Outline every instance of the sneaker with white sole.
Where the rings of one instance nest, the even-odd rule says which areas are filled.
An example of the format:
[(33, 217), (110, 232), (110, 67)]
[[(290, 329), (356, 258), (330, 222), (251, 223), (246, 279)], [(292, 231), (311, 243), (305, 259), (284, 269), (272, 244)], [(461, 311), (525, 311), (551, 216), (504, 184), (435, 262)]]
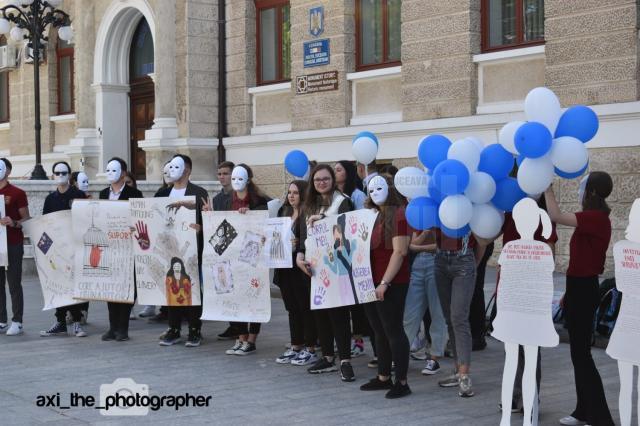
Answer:
[(560, 419), (559, 422), (561, 425), (570, 426), (579, 426), (586, 425), (587, 423), (572, 416), (567, 416)]
[(244, 356), (252, 354), (256, 352), (257, 350), (255, 343), (254, 343), (247, 341), (243, 342), (241, 347), (235, 351), (235, 355), (242, 356)]
[(378, 359), (379, 358), (375, 357), (368, 362), (367, 367), (370, 368), (377, 368), (378, 366)]
[(241, 340), (236, 340), (235, 344), (229, 349), (224, 352), (228, 355), (235, 355), (236, 351), (240, 349), (242, 346), (243, 342), (239, 341)]
[(424, 375), (433, 375), (439, 372), (441, 368), (439, 364), (436, 360), (430, 359), (429, 360), (428, 359), (424, 368), (421, 372)]
[(452, 373), (444, 378), (437, 383), (441, 387), (455, 387), (459, 386), (459, 382), (460, 378), (459, 374), (457, 372), (453, 371)]
[(303, 366), (315, 363), (318, 361), (318, 357), (315, 352), (312, 353), (305, 349), (304, 349), (299, 352), (295, 358), (291, 360), (291, 365)]
[(338, 371), (336, 366), (335, 361), (329, 361), (324, 357), (320, 357), (312, 366), (307, 369), (308, 373), (313, 374), (319, 374), (329, 372)]
[(156, 313), (155, 306), (151, 305), (146, 305), (143, 309), (138, 315), (138, 317), (143, 318), (147, 318), (155, 316)]
[(6, 335), (11, 336), (23, 335), (23, 327), (22, 323), (18, 322), (13, 322), (13, 320), (9, 328), (6, 333)]
[(355, 358), (364, 354), (365, 352), (364, 346), (364, 342), (362, 338), (358, 338), (360, 339), (353, 339), (352, 343), (351, 352), (351, 358)]
[(9, 327), (7, 323), (0, 323), (0, 333), (5, 333), (8, 328)]
[(67, 325), (64, 323), (56, 321), (49, 329), (45, 331), (41, 331), (40, 334), (41, 337), (60, 336), (67, 336)]
[(466, 398), (474, 396), (474, 392), (472, 387), (472, 383), (471, 379), (468, 374), (461, 374), (459, 378), (459, 391), (458, 393), (460, 397)]
[(73, 333), (75, 336), (76, 337), (85, 337), (88, 335), (87, 334), (83, 329), (81, 326), (80, 322), (74, 322), (73, 325)]
[(164, 333), (164, 337), (159, 341), (159, 345), (162, 346), (171, 346), (180, 342), (181, 341), (181, 337), (180, 330), (172, 328), (170, 328)]
[(302, 351), (298, 350), (298, 351), (291, 349), (287, 349), (284, 353), (275, 360), (277, 364), (290, 364), (292, 360), (296, 358), (299, 354)]

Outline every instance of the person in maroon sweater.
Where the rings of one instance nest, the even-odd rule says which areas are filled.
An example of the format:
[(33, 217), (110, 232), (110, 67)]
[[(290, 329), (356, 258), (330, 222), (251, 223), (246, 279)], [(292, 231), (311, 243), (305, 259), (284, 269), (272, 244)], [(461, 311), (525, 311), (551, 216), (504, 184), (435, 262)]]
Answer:
[(599, 303), (599, 276), (604, 270), (606, 255), (611, 236), (610, 209), (605, 200), (612, 193), (613, 185), (611, 177), (606, 172), (593, 172), (583, 179), (579, 196), (582, 206), (582, 212), (566, 213), (561, 211), (552, 188), (544, 192), (550, 219), (556, 223), (576, 228), (570, 240), (570, 252), (569, 265), (566, 275), (566, 291), (564, 305), (570, 342), (571, 359), (573, 364), (577, 397), (577, 405), (572, 414), (559, 420), (561, 425), (578, 425), (607, 426), (614, 425), (605, 396), (602, 381), (591, 355), (591, 342), (594, 317)]

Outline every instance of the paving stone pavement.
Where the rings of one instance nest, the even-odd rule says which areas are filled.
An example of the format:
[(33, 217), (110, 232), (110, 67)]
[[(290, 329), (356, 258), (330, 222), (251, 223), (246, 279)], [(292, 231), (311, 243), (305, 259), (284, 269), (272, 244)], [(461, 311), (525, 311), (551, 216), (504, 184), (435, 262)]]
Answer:
[[(245, 357), (224, 355), (231, 342), (216, 341), (215, 336), (227, 326), (219, 322), (206, 322), (203, 328), (204, 342), (200, 348), (187, 348), (183, 346), (159, 347), (157, 337), (167, 326), (139, 320), (131, 321), (130, 342), (101, 342), (100, 337), (107, 322), (106, 303), (91, 303), (87, 338), (65, 337), (40, 338), (39, 331), (48, 328), (53, 320), (53, 311), (43, 312), (40, 287), (36, 279), (29, 278), (23, 283), (25, 294), (25, 335), (18, 337), (0, 335), (0, 425), (76, 425), (93, 424), (106, 425), (157, 424), (184, 425), (213, 424), (217, 425), (298, 423), (368, 425), (404, 424), (413, 425), (499, 425), (498, 407), (503, 359), (502, 344), (490, 338), (487, 350), (474, 352), (472, 370), (476, 396), (469, 399), (458, 398), (456, 389), (441, 389), (436, 382), (441, 375), (426, 378), (420, 374), (423, 362), (411, 360), (409, 380), (413, 395), (399, 400), (386, 400), (381, 393), (362, 392), (357, 388), (376, 374), (366, 366), (370, 356), (362, 356), (353, 361), (357, 379), (355, 383), (342, 383), (337, 372), (316, 376), (307, 374), (303, 367), (275, 364), (274, 360), (283, 350), (288, 338), (287, 317), (280, 299), (272, 299), (273, 316), (258, 339), (258, 353)], [(71, 391), (98, 398), (100, 385), (113, 382), (116, 378), (132, 378), (138, 383), (147, 384), (151, 395), (177, 395), (187, 393), (213, 396), (209, 408), (163, 409), (138, 417), (103, 416), (95, 408), (71, 408), (67, 410), (36, 406), (37, 396), (60, 393), (62, 405), (68, 404)], [(562, 344), (555, 349), (543, 349), (543, 376), (540, 425), (556, 425), (558, 419), (571, 411), (575, 403), (573, 376), (568, 345)], [(619, 383), (616, 364), (600, 349), (594, 349), (594, 355), (605, 385), (610, 406), (618, 423), (617, 398)], [(517, 414), (512, 417), (512, 425), (520, 424), (523, 418)], [(496, 284), (487, 284), (487, 292), (491, 293)], [(451, 368), (451, 360), (444, 360), (444, 367)]]

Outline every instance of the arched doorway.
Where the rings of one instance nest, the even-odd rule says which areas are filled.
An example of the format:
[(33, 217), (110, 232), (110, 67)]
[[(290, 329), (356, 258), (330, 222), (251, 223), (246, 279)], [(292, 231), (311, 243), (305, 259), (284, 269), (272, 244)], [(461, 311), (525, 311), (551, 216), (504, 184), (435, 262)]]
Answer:
[(145, 131), (150, 129), (153, 125), (155, 100), (154, 83), (150, 76), (154, 73), (154, 46), (151, 30), (145, 18), (142, 18), (138, 24), (132, 39), (129, 54), (129, 80), (130, 90), (129, 94), (130, 104), (130, 154), (131, 170), (137, 180), (144, 180), (146, 176), (146, 163), (145, 152), (139, 146), (139, 142), (145, 140)]

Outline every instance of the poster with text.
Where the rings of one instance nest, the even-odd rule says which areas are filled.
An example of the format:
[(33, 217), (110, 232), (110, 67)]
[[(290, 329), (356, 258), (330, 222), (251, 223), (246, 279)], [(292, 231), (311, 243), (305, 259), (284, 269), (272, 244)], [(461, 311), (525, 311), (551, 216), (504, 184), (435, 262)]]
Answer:
[(66, 210), (48, 214), (31, 219), (23, 223), (25, 234), (31, 241), (33, 248), (35, 262), (44, 300), (43, 310), (47, 310), (79, 303), (82, 302), (73, 298), (74, 288), (74, 251), (73, 238), (71, 233), (72, 225), (71, 210)]
[(269, 321), (271, 313), (269, 269), (265, 262), (263, 253), (267, 239), (265, 226), (268, 215), (268, 211), (250, 211), (245, 214), (234, 212), (203, 212), (204, 245), (203, 256), (203, 312), (202, 319), (212, 320), (265, 323)]
[(375, 291), (370, 262), (370, 242), (372, 231), (377, 215), (373, 210), (364, 209), (334, 216), (329, 216), (315, 223), (309, 228), (305, 244), (307, 261), (311, 264), (312, 271), (311, 290), (311, 309), (320, 309), (366, 303), (376, 301)]
[[(0, 226), (0, 266), (8, 267), (8, 259), (7, 236), (7, 231), (6, 226)], [(6, 213), (5, 206), (5, 199), (4, 195), (0, 195), (0, 218), (5, 217)]]
[(175, 306), (196, 306), (201, 304), (200, 285), (198, 262), (197, 233), (192, 225), (196, 225), (195, 196), (173, 198), (165, 197), (160, 198), (130, 199), (131, 226), (134, 230), (133, 245), (138, 303), (142, 305)]
[(134, 265), (129, 201), (89, 200), (76, 200), (72, 207), (74, 258), (74, 299), (97, 300), (126, 303), (134, 303)]
[(265, 263), (268, 268), (293, 268), (292, 245), (293, 234), (291, 230), (292, 222), (290, 217), (276, 217), (267, 219), (265, 223), (265, 230), (266, 238), (264, 254)]

